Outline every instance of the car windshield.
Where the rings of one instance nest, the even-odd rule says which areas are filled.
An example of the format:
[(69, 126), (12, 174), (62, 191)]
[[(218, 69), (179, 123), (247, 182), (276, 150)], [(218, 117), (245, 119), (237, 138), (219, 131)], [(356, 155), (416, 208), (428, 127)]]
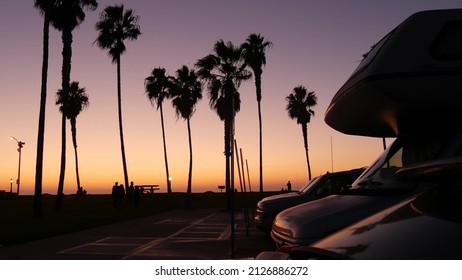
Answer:
[(368, 189), (402, 189), (407, 190), (415, 187), (416, 183), (411, 181), (401, 180), (400, 175), (396, 174), (396, 171), (411, 164), (419, 163), (424, 161), (436, 159), (441, 155), (444, 149), (452, 138), (453, 134), (459, 130), (453, 130), (453, 132), (434, 133), (432, 134), (424, 133), (408, 135), (397, 138), (395, 141), (369, 169), (360, 176), (352, 185), (351, 190)]
[(319, 176), (307, 182), (298, 192), (300, 194), (304, 194), (310, 192), (321, 178), (321, 176)]

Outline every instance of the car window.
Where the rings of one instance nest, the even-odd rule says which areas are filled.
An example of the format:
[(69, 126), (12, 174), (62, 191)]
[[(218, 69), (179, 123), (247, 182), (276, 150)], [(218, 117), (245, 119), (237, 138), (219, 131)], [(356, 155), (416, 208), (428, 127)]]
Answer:
[(336, 175), (331, 177), (327, 180), (318, 188), (317, 193), (319, 195), (327, 195), (340, 193), (341, 189), (345, 186), (351, 184), (352, 180), (350, 175), (346, 174), (344, 175)]
[(309, 192), (316, 186), (318, 182), (321, 178), (323, 176), (319, 176), (309, 181), (298, 191), (300, 194), (304, 194)]
[(353, 189), (373, 189), (404, 188), (406, 189), (414, 187), (415, 183), (407, 181), (400, 181), (399, 175), (396, 174), (396, 171), (403, 167), (413, 164), (439, 158), (440, 155), (449, 144), (455, 132), (459, 131), (456, 129), (450, 132), (431, 133), (416, 133), (409, 135), (399, 137), (395, 141), (383, 154), (380, 159), (376, 161), (374, 165), (357, 180), (353, 183)]

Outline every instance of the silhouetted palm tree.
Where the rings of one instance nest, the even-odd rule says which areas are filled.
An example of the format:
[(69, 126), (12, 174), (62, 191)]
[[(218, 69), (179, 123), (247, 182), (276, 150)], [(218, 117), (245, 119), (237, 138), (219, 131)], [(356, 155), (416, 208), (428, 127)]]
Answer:
[(314, 92), (308, 92), (304, 86), (298, 86), (294, 88), (292, 93), (286, 97), (288, 103), (286, 109), (291, 119), (296, 119), (298, 124), (302, 125), (302, 131), (304, 140), (304, 144), (308, 169), (308, 177), (311, 181), (311, 170), (309, 158), (308, 153), (308, 142), (307, 125), (310, 121), (315, 112), (310, 108), (317, 105), (317, 98)]
[(190, 156), (188, 181), (187, 194), (192, 192), (191, 184), (192, 186), (192, 166), (193, 162), (192, 149), (192, 142), (191, 135), (190, 120), (195, 111), (196, 104), (202, 97), (202, 85), (197, 76), (194, 70), (190, 70), (187, 66), (184, 66), (176, 71), (176, 77), (171, 77), (170, 96), (172, 99), (172, 104), (175, 109), (177, 117), (181, 116), (187, 123)]
[[(61, 89), (65, 96), (69, 91), (71, 67), (72, 47), (73, 38), (72, 33), (73, 30), (84, 21), (85, 17), (84, 9), (95, 10), (99, 4), (94, 0), (56, 0), (52, 8), (52, 13), (51, 22), (54, 27), (62, 32), (62, 38), (63, 48), (62, 55), (63, 59), (62, 68), (62, 85)], [(62, 119), (62, 136), (61, 165), (58, 187), (57, 202), (56, 209), (62, 209), (62, 199), (64, 182), (66, 159), (65, 155), (66, 151), (66, 132), (65, 117), (63, 114)]]
[(167, 192), (170, 193), (172, 192), (168, 164), (166, 143), (163, 113), (163, 108), (162, 106), (164, 99), (169, 97), (169, 78), (165, 75), (166, 70), (163, 68), (154, 68), (150, 76), (145, 79), (145, 89), (148, 98), (153, 106), (156, 104), (159, 111), (160, 109), (162, 134), (163, 138), (164, 156), (166, 172), (167, 188)]
[(260, 160), (260, 192), (263, 192), (263, 174), (262, 151), (262, 128), (261, 105), (261, 84), (262, 66), (266, 65), (266, 59), (265, 50), (272, 46), (272, 42), (265, 40), (265, 38), (259, 34), (250, 34), (245, 43), (241, 44), (241, 48), (243, 48), (243, 54), (246, 64), (253, 70), (256, 89), (256, 95), (258, 107), (259, 131), (259, 138)]
[(81, 189), (80, 181), (78, 165), (77, 142), (76, 131), (76, 120), (79, 113), (89, 106), (89, 99), (85, 88), (80, 88), (79, 83), (74, 81), (70, 85), (68, 94), (66, 95), (62, 89), (57, 92), (57, 97), (56, 104), (60, 106), (60, 111), (66, 118), (70, 120), (71, 126), (73, 146), (74, 146), (75, 162), (76, 174), (77, 186), (77, 190)]
[(198, 69), (198, 76), (207, 82), (211, 108), (215, 110), (221, 120), (224, 121), (224, 143), (226, 162), (226, 189), (229, 193), (231, 189), (231, 176), (230, 172), (231, 162), (231, 156), (234, 139), (234, 118), (236, 114), (240, 109), (240, 96), (238, 90), (241, 82), (251, 78), (251, 73), (245, 69), (244, 61), (242, 55), (242, 49), (234, 46), (231, 42), (225, 43), (222, 39), (214, 44), (214, 53), (206, 56), (197, 61), (196, 66)]
[(54, 4), (54, 0), (34, 0), (34, 7), (38, 9), (44, 18), (43, 33), (43, 48), (42, 69), (41, 86), (40, 101), (39, 118), (38, 129), (37, 144), (36, 167), (35, 182), (33, 215), (37, 217), (42, 216), (42, 188), (43, 166), (43, 152), (44, 142), (45, 120), (47, 89), (48, 58), (49, 56), (49, 29), (51, 13), (51, 8)]
[(138, 24), (139, 16), (134, 15), (132, 9), (125, 10), (123, 5), (107, 6), (100, 15), (100, 20), (96, 24), (96, 30), (100, 33), (95, 41), (100, 48), (109, 50), (109, 54), (112, 58), (112, 62), (117, 64), (117, 90), (118, 110), (119, 128), (121, 148), (124, 177), (125, 186), (128, 187), (129, 183), (125, 152), (122, 118), (121, 95), (121, 75), (120, 71), (121, 55), (127, 50), (123, 41), (130, 40), (128, 41), (136, 40), (141, 33), (140, 28)]

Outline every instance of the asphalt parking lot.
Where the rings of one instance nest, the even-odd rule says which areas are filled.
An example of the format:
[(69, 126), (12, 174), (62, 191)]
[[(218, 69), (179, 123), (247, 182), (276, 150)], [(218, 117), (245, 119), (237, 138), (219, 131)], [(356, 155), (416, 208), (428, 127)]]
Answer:
[[(199, 209), (189, 211), (177, 210), (135, 220), (96, 228), (22, 244), (0, 247), (0, 259), (39, 259), (50, 260), (67, 259), (71, 260), (78, 259), (137, 259), (141, 260), (158, 259), (172, 260), (191, 259), (232, 259), (230, 212), (217, 209)], [(274, 249), (273, 242), (251, 224), (253, 219), (250, 212), (250, 227), (246, 227), (244, 212), (236, 212), (235, 216), (234, 245), (234, 258), (252, 258), (261, 251)]]

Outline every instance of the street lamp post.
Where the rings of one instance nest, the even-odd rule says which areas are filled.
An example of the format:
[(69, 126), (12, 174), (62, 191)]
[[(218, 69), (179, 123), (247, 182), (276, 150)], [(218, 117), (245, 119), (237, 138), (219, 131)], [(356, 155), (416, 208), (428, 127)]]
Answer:
[(20, 179), (21, 161), (21, 152), (23, 147), (25, 143), (25, 142), (20, 141), (16, 139), (17, 138), (11, 136), (10, 139), (14, 140), (16, 141), (18, 145), (18, 149), (17, 150), (19, 154), (18, 167), (17, 187), (17, 194), (19, 197), (20, 183)]

